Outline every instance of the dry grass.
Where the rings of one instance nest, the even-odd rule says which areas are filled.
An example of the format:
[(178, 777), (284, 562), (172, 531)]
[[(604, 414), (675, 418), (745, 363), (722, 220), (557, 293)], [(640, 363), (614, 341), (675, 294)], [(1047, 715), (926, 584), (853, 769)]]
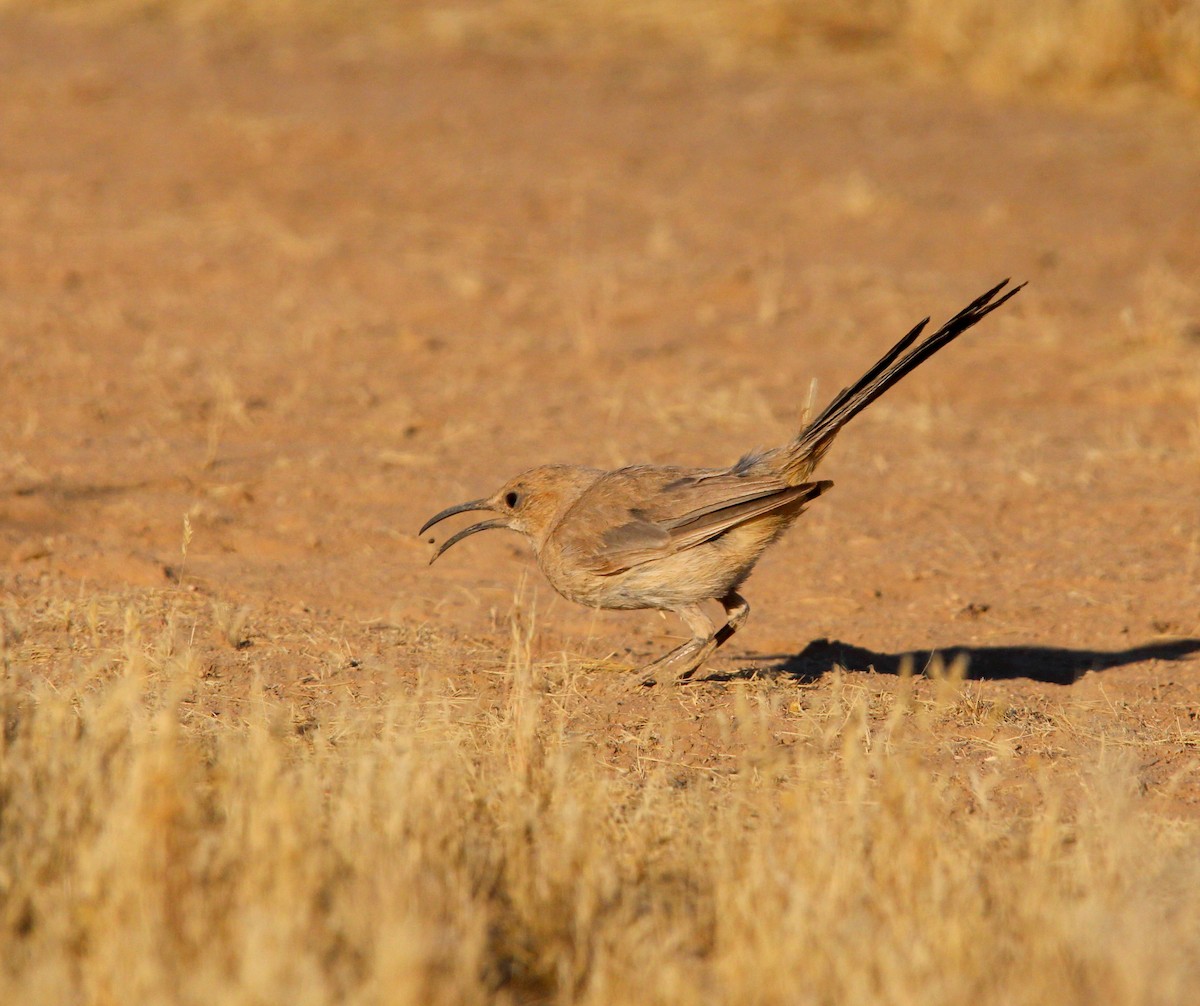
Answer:
[(1147, 811), (1129, 765), (1100, 742), (1082, 775), (1055, 765), (1031, 774), (1019, 747), (999, 745), (987, 771), (939, 772), (932, 765), (956, 723), (1015, 714), (983, 708), (950, 677), (933, 690), (904, 688), (889, 702), (836, 676), (786, 708), (769, 692), (741, 697), (724, 725), (730, 770), (716, 773), (689, 766), (664, 723), (625, 740), (638, 751), (623, 770), (569, 723), (574, 671), (533, 665), (526, 632), (514, 630), (505, 697), (493, 704), (430, 685), (393, 688), (369, 700), (329, 696), (316, 708), (302, 710), (256, 681), (225, 715), (213, 717), (196, 700), (208, 671), (172, 618), (157, 636), (129, 609), (118, 652), (88, 651), (97, 634), (95, 610), (74, 631), (79, 659), (72, 675), (34, 671), (22, 627), (6, 620), (0, 759), (0, 999), (6, 1002), (328, 1003), (621, 1002), (1184, 1003), (1199, 977), (1200, 909), (1196, 830)]
[[(12, 242), (29, 271), (9, 270), (12, 321), (13, 424), (25, 455), (9, 457), (9, 552), (0, 602), (0, 1003), (637, 1002), (1186, 1003), (1200, 978), (1200, 832), (1172, 816), (1172, 779), (1194, 788), (1198, 722), (1190, 677), (1150, 663), (1109, 702), (1094, 680), (1054, 693), (1034, 682), (904, 682), (832, 673), (813, 685), (739, 681), (616, 701), (612, 673), (563, 660), (541, 663), (525, 629), (504, 647), (442, 648), (435, 626), (476, 632), (513, 571), (507, 564), (457, 614), (398, 599), (385, 629), (358, 624), (411, 584), (427, 553), (409, 533), (420, 499), (403, 500), (408, 472), (495, 445), (461, 416), (480, 414), (478, 370), (463, 367), (435, 397), (400, 379), (361, 380), (387, 356), (298, 354), (257, 383), (247, 376), (287, 345), (245, 305), (281, 302), (275, 280), (251, 275), (233, 291), (244, 313), (206, 314), (210, 289), (174, 262), (230, 259), (233, 245), (300, 241), (280, 225), (272, 168), (236, 226), (203, 227), (232, 204), (217, 200), (130, 236), (89, 227), (120, 217), (118, 196), (96, 197), (48, 228), (34, 212), (41, 189), (12, 188), (13, 221), (54, 249), (76, 230), (96, 248), (61, 260)], [(1147, 266), (1124, 332), (1139, 354), (1112, 393), (1128, 455), (1100, 439), (1097, 484), (1165, 486), (1161, 508), (1136, 512), (1147, 551), (1177, 536), (1186, 567), (1151, 556), (1128, 584), (1106, 583), (1133, 551), (1078, 550), (1083, 573), (1048, 569), (1075, 557), (1053, 547), (1056, 525), (1021, 497), (1005, 519), (1015, 559), (960, 561), (986, 595), (910, 590), (930, 619), (964, 619), (977, 598), (1010, 610), (944, 630), (973, 639), (1123, 648), (1154, 632), (1191, 633), (1197, 547), (1191, 511), (1160, 520), (1183, 477), (1143, 448), (1154, 429), (1141, 378), (1161, 380), (1156, 399), (1192, 424), (1200, 397), (1186, 360), (1162, 366), (1172, 347), (1191, 345), (1195, 302), (1182, 269)], [(425, 338), (399, 291), (372, 289), (373, 269), (400, 274), (405, 260), (395, 247), (327, 267), (329, 293), (285, 311), (280, 328), (360, 353), (376, 321), (395, 319), (401, 357)], [(762, 384), (720, 375), (701, 404), (679, 405), (650, 380), (604, 406), (650, 416), (621, 430), (620, 450), (729, 414), (757, 429), (781, 420)], [(582, 23), (547, 4), (540, 29), (530, 2), (442, 10), (412, 5), (396, 18), (455, 44), (565, 44)], [(735, 49), (784, 53), (809, 30), (844, 48), (898, 47), (906, 36), (879, 4), (880, 38), (833, 29), (804, 7), (758, 2)], [(617, 327), (605, 272), (561, 279), (563, 310), (581, 354)], [(140, 304), (141, 283), (165, 304), (193, 304), (181, 326), (167, 309), (132, 376), (97, 352), (105, 338), (128, 336), (123, 304)], [(796, 601), (796, 626), (775, 635), (800, 645), (820, 607), (862, 611), (864, 590), (827, 578)], [(94, 1), (95, 16), (226, 17), (235, 5), (218, 0)], [(38, 285), (68, 265), (105, 280), (76, 304), (87, 325), (60, 334), (71, 294)], [(452, 241), (429, 254), (465, 302), (480, 295), (469, 247)], [(377, 0), (348, 15), (329, 0), (251, 6), (264, 19), (373, 17)], [(1084, 536), (1134, 515), (1105, 489), (1092, 507), (1061, 497)], [(1083, 397), (1054, 398), (1104, 430), (1093, 403), (1114, 355), (1101, 344)], [(747, 301), (765, 327), (787, 310), (782, 264)], [(850, 217), (886, 199), (868, 177), (830, 178)], [(927, 636), (901, 600), (887, 614), (840, 619), (840, 631), (867, 640), (888, 617), (914, 619), (905, 639)], [(996, 465), (1009, 473), (1038, 430), (1019, 407)], [(164, 455), (138, 461), (126, 439), (102, 440), (120, 425), (160, 431)], [(891, 417), (917, 431), (947, 405), (925, 390)], [(652, 2), (615, 34), (660, 31), (683, 6)], [(807, 285), (822, 318), (853, 280), (833, 271)], [(337, 468), (321, 459), (357, 439), (381, 474)], [(723, 46), (731, 7), (699, 11), (693, 31)], [(118, 603), (89, 596), (95, 580), (159, 584)], [(345, 393), (396, 400), (365, 417), (303, 381)], [(556, 317), (479, 363), (492, 367), (534, 347)], [(1052, 601), (1073, 587), (1097, 592), (1097, 617)], [(48, 193), (103, 191), (57, 166)], [(152, 488), (86, 499), (127, 470)], [(118, 97), (110, 111), (87, 104), (68, 123), (136, 114)], [(1040, 320), (1072, 334), (1075, 317), (1034, 298)], [(885, 529), (928, 503), (890, 515), (886, 495), (865, 496)], [(383, 200), (366, 208), (402, 234), (406, 210)], [(14, 165), (84, 162), (31, 147)], [(888, 284), (876, 297), (904, 323), (909, 306)], [(990, 409), (1030, 400), (1038, 385), (1013, 382), (1024, 398), (986, 397)], [(880, 569), (913, 569), (901, 538)], [(424, 211), (470, 217), (473, 204), (420, 204)], [(411, 443), (395, 434), (412, 420), (437, 432)], [(1200, 439), (1196, 424), (1169, 433), (1192, 454)], [(180, 548), (174, 503), (194, 497)], [(530, 418), (531, 443), (558, 421), (541, 412)], [(330, 534), (344, 565), (318, 555), (319, 534)], [(970, 551), (984, 532), (946, 524)], [(234, 352), (224, 330), (261, 332)], [(340, 590), (362, 578), (353, 595), (308, 586), (325, 575)], [(615, 5), (596, 2), (578, 8), (595, 23)], [(204, 370), (208, 337), (227, 372)], [(96, 456), (61, 464), (64, 442)], [(270, 410), (249, 405), (263, 387), (276, 389)], [(423, 587), (449, 604), (465, 587)], [(317, 613), (288, 620), (311, 590)], [(392, 160), (365, 176), (382, 192)], [(484, 330), (477, 316), (456, 316), (455, 327)], [(278, 452), (247, 463), (248, 443)], [(413, 354), (420, 366), (448, 366), (440, 356)], [(1124, 641), (1099, 620), (1133, 627)], [(1029, 461), (1039, 478), (1059, 460)], [(354, 226), (352, 203), (330, 209)], [(314, 423), (310, 439), (280, 431)], [(1078, 280), (1058, 297), (1084, 300)], [(233, 168), (213, 188), (242, 184)], [(586, 380), (563, 393), (588, 398)]]
[(932, 73), (964, 79), (986, 91), (1027, 91), (1089, 95), (1112, 86), (1138, 82), (1200, 102), (1200, 0), (1021, 0), (1003, 5), (983, 0), (862, 0), (836, 5), (809, 0), (710, 0), (698, 4), (673, 0), (577, 0), (571, 4), (526, 0), (483, 2), (390, 4), (375, 0), (85, 0), (0, 0), (0, 10), (48, 10), (82, 20), (167, 19), (218, 29), (359, 31), (368, 26), (375, 41), (434, 40), (449, 45), (505, 49), (582, 48), (610, 51), (634, 45), (668, 45), (701, 50), (718, 63), (728, 65), (751, 59), (801, 58), (815, 50), (882, 57), (891, 68), (919, 75)]

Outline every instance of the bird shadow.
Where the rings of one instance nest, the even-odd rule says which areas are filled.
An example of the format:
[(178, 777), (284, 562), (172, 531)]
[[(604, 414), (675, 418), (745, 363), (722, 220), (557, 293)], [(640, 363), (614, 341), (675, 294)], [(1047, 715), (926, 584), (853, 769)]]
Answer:
[(743, 659), (755, 661), (756, 666), (707, 676), (702, 680), (724, 682), (762, 678), (786, 679), (811, 684), (836, 668), (899, 675), (909, 662), (914, 673), (923, 674), (938, 655), (947, 667), (960, 657), (966, 659), (966, 677), (978, 680), (1005, 680), (1021, 678), (1057, 685), (1070, 685), (1088, 671), (1100, 671), (1150, 660), (1179, 661), (1200, 651), (1200, 639), (1188, 638), (1150, 642), (1120, 650), (1075, 649), (1039, 646), (976, 646), (954, 645), (939, 649), (884, 653), (836, 640), (823, 639), (812, 641), (799, 653), (749, 656)]

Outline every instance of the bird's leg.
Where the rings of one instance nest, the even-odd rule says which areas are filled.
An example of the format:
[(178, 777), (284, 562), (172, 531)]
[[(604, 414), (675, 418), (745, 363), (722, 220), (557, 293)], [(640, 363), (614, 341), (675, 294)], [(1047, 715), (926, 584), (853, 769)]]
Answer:
[(693, 632), (693, 637), (650, 663), (641, 668), (639, 680), (640, 685), (650, 686), (657, 683), (660, 671), (678, 663), (682, 669), (676, 674), (694, 670), (699, 663), (693, 659), (711, 642), (714, 635), (714, 626), (698, 603), (682, 607), (674, 610)]
[(726, 623), (704, 644), (691, 666), (683, 670), (676, 679), (677, 683), (688, 680), (711, 655), (715, 650), (726, 642), (741, 626), (749, 615), (750, 607), (747, 601), (734, 590), (719, 600), (726, 612)]
[(662, 670), (674, 664), (679, 668), (675, 674), (676, 682), (688, 680), (713, 652), (736, 632), (749, 614), (749, 603), (734, 591), (719, 600), (728, 616), (725, 625), (714, 632), (712, 622), (698, 605), (691, 605), (675, 610), (695, 634), (692, 638), (644, 667), (639, 680), (642, 685), (656, 684)]

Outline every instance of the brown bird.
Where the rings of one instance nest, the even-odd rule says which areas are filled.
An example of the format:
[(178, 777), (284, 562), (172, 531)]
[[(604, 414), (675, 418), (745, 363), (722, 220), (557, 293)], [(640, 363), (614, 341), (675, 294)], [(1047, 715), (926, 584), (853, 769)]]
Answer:
[[(637, 465), (610, 471), (563, 464), (540, 466), (517, 475), (490, 496), (447, 507), (425, 523), (419, 534), (454, 514), (486, 510), (500, 515), (454, 533), (434, 552), (431, 563), (454, 544), (479, 531), (505, 528), (528, 537), (543, 573), (558, 592), (573, 602), (604, 609), (656, 609), (678, 613), (694, 637), (643, 668), (641, 682), (649, 685), (670, 668), (678, 681), (686, 680), (744, 623), (750, 607), (738, 591), (760, 557), (833, 482), (808, 480), (842, 427), (912, 370), (1016, 294), (1024, 283), (997, 298), (1007, 279), (972, 302), (932, 334), (914, 346), (930, 319), (922, 320), (853, 385), (845, 389), (786, 446), (747, 454), (727, 469)], [(725, 609), (726, 622), (717, 630), (700, 605), (714, 599)]]

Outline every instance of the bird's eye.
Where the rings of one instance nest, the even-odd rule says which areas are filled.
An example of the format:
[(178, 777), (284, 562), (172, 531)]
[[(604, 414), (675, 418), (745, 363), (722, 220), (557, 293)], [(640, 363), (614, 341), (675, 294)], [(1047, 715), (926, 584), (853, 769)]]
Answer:
[(514, 490), (506, 494), (504, 501), (509, 508), (514, 508), (518, 504), (520, 497)]

